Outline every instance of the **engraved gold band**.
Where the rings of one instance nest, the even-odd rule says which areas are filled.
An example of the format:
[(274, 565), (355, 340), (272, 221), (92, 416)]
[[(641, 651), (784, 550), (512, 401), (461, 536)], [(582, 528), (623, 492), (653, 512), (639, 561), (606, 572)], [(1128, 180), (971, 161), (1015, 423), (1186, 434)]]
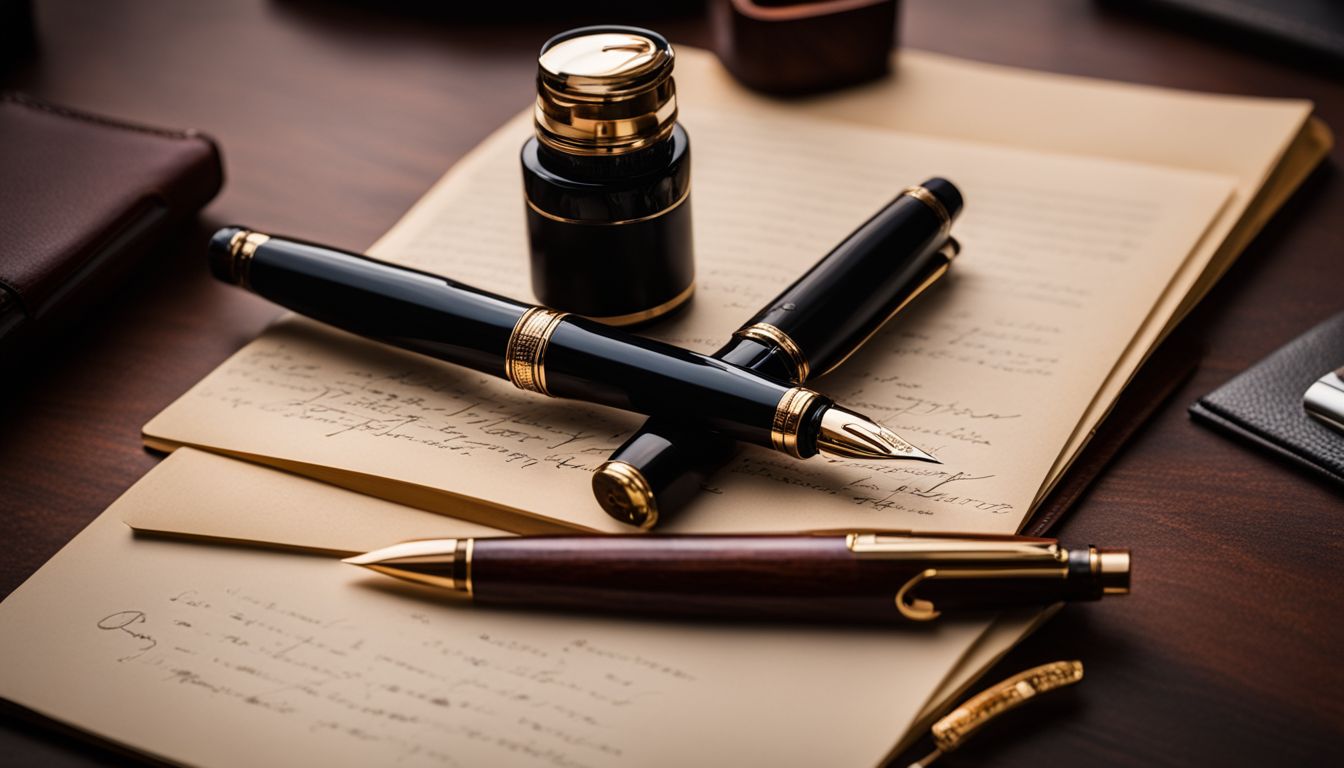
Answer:
[(773, 325), (761, 322), (738, 330), (734, 335), (739, 337), (753, 340), (778, 347), (784, 351), (791, 361), (794, 372), (793, 382), (801, 384), (807, 380), (810, 373), (810, 365), (805, 355), (800, 348), (789, 335)]
[(943, 752), (949, 752), (957, 748), (968, 736), (999, 715), (1020, 705), (1041, 694), (1080, 682), (1084, 675), (1082, 662), (1074, 660), (1056, 662), (1036, 667), (1002, 681), (968, 700), (932, 726), (931, 733), (937, 748)]
[(695, 291), (695, 283), (693, 278), (691, 283), (683, 290), (671, 299), (654, 307), (629, 314), (614, 316), (603, 316), (583, 315), (587, 318), (607, 325), (618, 326), (632, 325), (659, 317), (674, 310), (691, 298)]
[(523, 314), (515, 325), (506, 346), (505, 359), (505, 373), (510, 382), (520, 389), (551, 395), (547, 389), (544, 362), (545, 353), (550, 337), (567, 314), (542, 307), (533, 307)]
[(902, 194), (917, 199), (926, 205), (937, 215), (941, 222), (941, 233), (945, 236), (950, 229), (952, 223), (952, 219), (947, 209), (937, 197), (925, 187), (919, 186), (913, 186), (905, 189)]
[(525, 202), (532, 211), (543, 217), (558, 222), (594, 226), (611, 226), (638, 223), (658, 218), (673, 211), (683, 204), (688, 199), (690, 192), (690, 184), (678, 199), (663, 209), (655, 213), (640, 217), (618, 220), (604, 220), (598, 221), (568, 218), (547, 212), (538, 206), (525, 194)]
[(600, 505), (613, 516), (646, 530), (655, 526), (658, 520), (658, 510), (653, 490), (644, 475), (634, 466), (624, 461), (614, 460), (603, 463), (594, 475), (593, 488)]
[(814, 401), (821, 397), (817, 392), (801, 387), (795, 387), (788, 390), (782, 397), (777, 405), (772, 421), (771, 440), (774, 449), (788, 454), (796, 458), (803, 458), (799, 448), (799, 436), (804, 416)]
[(249, 270), (251, 262), (257, 248), (269, 240), (269, 236), (261, 233), (244, 230), (240, 230), (230, 239), (229, 248), (230, 259), (229, 268), (229, 276), (232, 282), (245, 288), (250, 288)]

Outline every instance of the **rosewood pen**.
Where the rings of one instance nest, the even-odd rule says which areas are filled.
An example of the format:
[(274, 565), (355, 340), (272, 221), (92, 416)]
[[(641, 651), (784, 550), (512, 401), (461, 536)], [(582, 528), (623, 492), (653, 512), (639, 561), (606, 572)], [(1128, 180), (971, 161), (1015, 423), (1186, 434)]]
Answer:
[[(964, 203), (957, 187), (943, 178), (934, 178), (907, 189), (856, 230), (739, 329), (713, 357), (799, 385), (840, 365), (897, 313), (945, 273), (960, 248), (949, 232)], [(599, 504), (613, 518), (648, 530), (694, 496), (704, 480), (734, 455), (733, 441), (673, 418), (653, 418), (614, 452), (593, 476), (592, 487)]]
[(1130, 558), (1127, 549), (1062, 549), (1054, 539), (956, 534), (851, 533), (776, 535), (592, 535), (443, 539), (406, 542), (344, 560), (404, 580), (438, 587), (480, 604), (664, 615), (899, 622), (923, 622), (947, 612), (994, 609), (1014, 605), (1097, 599), (1129, 591)]
[(527, 304), (472, 288), (436, 275), (321, 246), (232, 227), (219, 230), (210, 242), (210, 264), (215, 277), (248, 289), (287, 308), (345, 330), (506, 379), (526, 391), (596, 403), (649, 415), (667, 415), (690, 420), (731, 439), (764, 446), (800, 459), (820, 453), (837, 458), (937, 460), (884, 427), (810, 389), (785, 384), (727, 362), (626, 333), (585, 318)]

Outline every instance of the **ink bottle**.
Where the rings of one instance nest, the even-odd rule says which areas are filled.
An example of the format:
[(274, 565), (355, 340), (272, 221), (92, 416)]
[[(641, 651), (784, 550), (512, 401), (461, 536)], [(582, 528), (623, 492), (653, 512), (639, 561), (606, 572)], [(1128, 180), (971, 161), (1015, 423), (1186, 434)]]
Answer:
[(547, 40), (539, 55), (533, 137), (523, 145), (521, 156), (528, 227), (532, 286), (543, 304), (614, 325), (632, 325), (658, 318), (684, 305), (694, 292), (694, 267), (690, 202), (690, 151), (688, 134), (678, 123), (673, 67), (674, 51), (663, 36), (648, 30), (620, 25), (574, 29)]

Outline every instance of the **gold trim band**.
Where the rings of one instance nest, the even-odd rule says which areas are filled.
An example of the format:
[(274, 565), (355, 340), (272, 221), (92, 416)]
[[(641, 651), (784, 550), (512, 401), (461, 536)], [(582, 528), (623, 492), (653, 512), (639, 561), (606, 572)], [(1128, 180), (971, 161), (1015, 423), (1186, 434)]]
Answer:
[(464, 577), (462, 587), (468, 597), (474, 597), (474, 592), (472, 570), (474, 546), (474, 538), (467, 538), (465, 544), (465, 554)]
[(668, 313), (679, 307), (691, 298), (695, 291), (696, 286), (693, 277), (691, 283), (682, 291), (671, 299), (654, 307), (629, 314), (614, 316), (601, 316), (583, 315), (589, 319), (611, 326), (624, 326), (639, 323), (659, 317)]
[(599, 504), (612, 516), (645, 530), (653, 528), (658, 520), (658, 509), (653, 490), (644, 475), (634, 466), (624, 461), (614, 460), (603, 463), (594, 474), (593, 488)]
[(739, 330), (733, 335), (780, 347), (787, 355), (794, 370), (794, 383), (801, 384), (808, 379), (810, 372), (810, 365), (805, 355), (793, 339), (779, 328), (768, 323), (760, 322)]
[(905, 189), (902, 194), (919, 200), (931, 209), (941, 221), (941, 229), (944, 236), (951, 229), (952, 219), (947, 209), (937, 197), (925, 187), (919, 186), (913, 186)]
[(247, 230), (240, 230), (230, 239), (229, 248), (230, 259), (229, 270), (229, 276), (235, 284), (250, 289), (250, 280), (249, 275), (250, 265), (258, 247), (265, 243), (271, 238), (267, 235)]
[(658, 218), (678, 208), (689, 198), (690, 190), (689, 184), (680, 198), (665, 208), (655, 213), (646, 216), (629, 219), (610, 221), (598, 221), (566, 218), (545, 211), (539, 207), (525, 194), (524, 198), (527, 205), (531, 210), (545, 218), (562, 223), (595, 226), (612, 226), (637, 223)]
[(546, 385), (544, 357), (550, 338), (567, 313), (560, 312), (542, 307), (533, 307), (523, 314), (515, 325), (506, 346), (505, 359), (505, 373), (510, 382), (520, 389), (550, 395)]
[[(600, 119), (579, 116), (578, 112), (586, 106), (591, 110), (592, 106), (556, 93), (548, 87), (539, 92), (533, 111), (537, 137), (542, 143), (564, 154), (590, 156), (605, 156), (625, 154), (649, 147), (670, 136), (675, 126), (678, 111), (673, 84), (669, 76), (647, 93), (646, 97), (628, 101), (614, 107), (610, 104), (602, 104), (603, 109), (639, 113)], [(661, 98), (663, 104), (654, 107)]]
[(799, 434), (804, 416), (813, 402), (821, 396), (815, 391), (801, 387), (795, 387), (788, 390), (780, 399), (772, 420), (771, 437), (772, 446), (775, 450), (786, 453), (796, 458), (803, 458), (799, 449)]

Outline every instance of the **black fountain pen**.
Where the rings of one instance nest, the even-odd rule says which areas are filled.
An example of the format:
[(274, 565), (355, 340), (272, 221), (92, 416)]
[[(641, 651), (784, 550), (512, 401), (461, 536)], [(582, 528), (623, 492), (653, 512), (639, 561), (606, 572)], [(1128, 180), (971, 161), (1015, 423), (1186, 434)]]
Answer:
[(1090, 600), (1129, 592), (1130, 558), (1128, 550), (1090, 547), (1067, 550), (1051, 539), (991, 535), (886, 533), (759, 535), (575, 535), (424, 540), (407, 542), (344, 560), (394, 577), (439, 588), (479, 604), (660, 615), (855, 621), (883, 623), (924, 622), (947, 612), (993, 610), (1015, 605), (1043, 605), (1061, 601)]
[[(933, 178), (904, 190), (744, 324), (712, 357), (801, 386), (839, 366), (909, 303), (945, 274), (960, 248), (950, 231), (963, 207), (963, 198), (956, 186), (944, 178)], [(649, 530), (696, 496), (705, 480), (737, 452), (733, 441), (676, 419), (653, 418), (614, 452), (594, 474), (591, 486), (600, 506), (615, 519)]]
[(735, 440), (765, 446), (801, 459), (817, 455), (862, 459), (937, 460), (879, 424), (810, 389), (787, 385), (724, 361), (619, 331), (594, 321), (484, 292), (436, 275), (321, 246), (232, 227), (219, 230), (210, 241), (210, 269), (219, 279), (241, 286), (301, 314), (360, 335), (506, 379), (522, 390), (596, 403), (643, 414), (682, 417)]

